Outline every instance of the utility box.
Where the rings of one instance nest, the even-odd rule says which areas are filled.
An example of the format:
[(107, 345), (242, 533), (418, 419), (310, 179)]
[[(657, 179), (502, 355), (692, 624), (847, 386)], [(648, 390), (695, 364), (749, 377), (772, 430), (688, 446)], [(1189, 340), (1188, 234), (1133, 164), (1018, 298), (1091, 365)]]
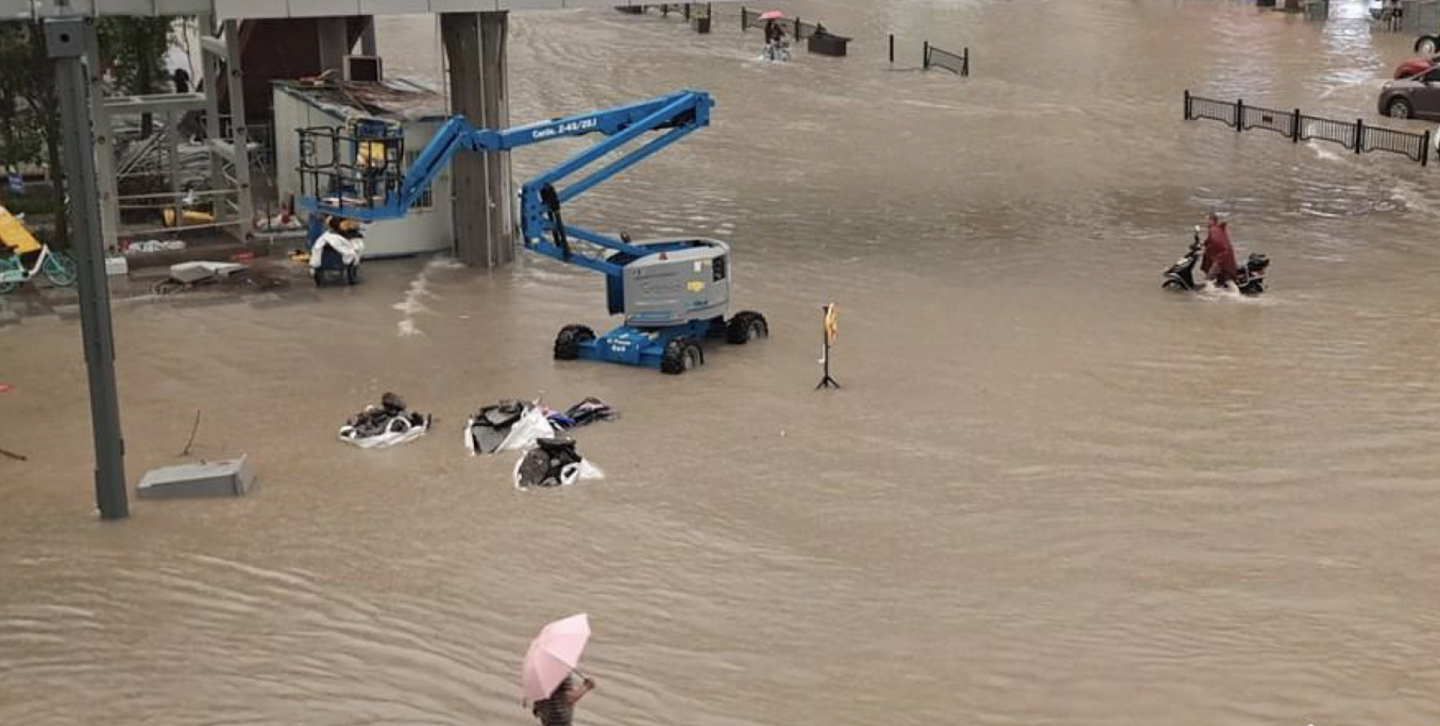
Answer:
[(1306, 21), (1324, 21), (1328, 19), (1329, 15), (1329, 0), (1307, 0), (1304, 9), (1304, 16)]
[(165, 499), (174, 498), (243, 496), (255, 488), (255, 478), (249, 466), (247, 456), (242, 456), (237, 459), (166, 467), (147, 472), (137, 486), (138, 496), (142, 499)]
[(849, 37), (834, 35), (827, 33), (818, 33), (807, 38), (807, 51), (822, 55), (841, 57), (847, 55), (847, 45), (850, 40)]

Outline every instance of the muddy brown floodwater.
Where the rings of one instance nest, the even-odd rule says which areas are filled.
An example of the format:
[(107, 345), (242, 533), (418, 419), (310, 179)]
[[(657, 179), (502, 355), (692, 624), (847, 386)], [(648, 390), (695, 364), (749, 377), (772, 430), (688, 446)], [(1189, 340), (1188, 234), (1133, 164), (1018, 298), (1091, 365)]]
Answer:
[[(95, 521), (85, 380), (76, 323), (42, 316), (0, 329), (0, 445), (30, 455), (27, 463), (0, 458), (0, 724), (524, 724), (516, 670), (528, 640), (545, 620), (588, 610), (597, 630), (586, 661), (601, 687), (582, 704), (583, 723), (713, 726), (875, 724), (1420, 724), (1440, 720), (1439, 382), (1435, 170), (1402, 160), (1180, 121), (1181, 90), (1367, 120), (1378, 88), (1411, 39), (1372, 31), (1349, 2), (1322, 26), (1228, 2), (853, 0), (780, 6), (857, 39), (845, 60), (798, 54), (790, 65), (768, 65), (726, 5), (710, 37), (685, 33), (677, 20), (595, 11), (515, 14), (510, 47), (516, 124), (693, 86), (716, 96), (715, 125), (572, 205), (567, 220), (648, 235), (690, 232), (732, 240), (738, 305), (768, 314), (774, 337), (760, 346), (714, 350), (701, 372), (683, 376), (549, 359), (554, 332), (570, 321), (604, 325), (601, 278), (533, 256), (495, 274), (411, 261), (375, 262), (363, 287), (200, 306), (127, 305), (115, 320), (130, 476), (175, 461), (201, 408), (197, 455), (250, 454), (263, 483), (259, 495), (235, 501), (137, 502), (127, 523)], [(596, 394), (624, 410), (623, 420), (582, 431), (581, 448), (609, 477), (566, 490), (519, 494), (506, 481), (511, 461), (466, 458), (458, 434), (465, 414), (495, 398), (540, 396), (558, 405)], [(1272, 292), (1257, 302), (1164, 295), (1158, 279), (1210, 207), (1229, 212), (1238, 248), (1270, 254)], [(333, 438), (343, 418), (388, 389), (440, 417), (433, 435), (395, 451), (356, 452)], [(434, 77), (430, 19), (386, 20), (380, 42), (392, 73)], [(898, 67), (914, 68), (922, 39), (974, 52), (974, 77), (888, 69), (886, 33), (900, 36)], [(819, 305), (840, 305), (839, 392), (816, 394)], [(522, 176), (553, 162), (564, 149), (537, 148), (515, 155)]]

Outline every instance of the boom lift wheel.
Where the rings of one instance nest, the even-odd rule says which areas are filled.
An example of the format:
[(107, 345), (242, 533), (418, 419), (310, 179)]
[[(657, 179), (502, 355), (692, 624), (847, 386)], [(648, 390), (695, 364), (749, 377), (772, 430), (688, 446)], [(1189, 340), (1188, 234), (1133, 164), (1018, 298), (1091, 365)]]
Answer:
[(742, 311), (734, 316), (727, 324), (725, 333), (727, 342), (731, 344), (744, 344), (753, 340), (768, 337), (768, 325), (763, 315), (752, 311)]
[(592, 329), (583, 325), (574, 324), (565, 326), (559, 333), (554, 344), (554, 360), (574, 360), (578, 358), (580, 345), (586, 342), (593, 341), (596, 337)]
[(704, 363), (703, 352), (700, 347), (687, 338), (681, 337), (670, 341), (665, 347), (661, 362), (661, 371), (667, 374), (676, 375), (697, 368)]

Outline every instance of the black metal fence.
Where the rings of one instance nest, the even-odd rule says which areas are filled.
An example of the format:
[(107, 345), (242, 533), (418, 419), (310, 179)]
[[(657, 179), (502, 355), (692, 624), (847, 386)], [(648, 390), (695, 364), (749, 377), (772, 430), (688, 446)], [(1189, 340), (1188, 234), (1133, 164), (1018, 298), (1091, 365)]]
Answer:
[[(780, 24), (796, 40), (803, 40), (815, 35), (820, 25), (804, 22), (797, 17), (795, 18), (781, 18), (774, 21)], [(764, 27), (768, 21), (761, 19), (762, 12), (751, 10), (741, 6), (742, 32), (751, 28)]]
[[(922, 69), (927, 70), (931, 68), (943, 68), (963, 77), (968, 77), (970, 73), (970, 51), (968, 47), (963, 48), (962, 53), (956, 53), (939, 48), (924, 40), (922, 54)], [(888, 55), (890, 64), (894, 64), (896, 43), (893, 32), (888, 37)]]
[(1299, 109), (1283, 110), (1247, 105), (1241, 100), (1230, 102), (1194, 96), (1187, 90), (1184, 95), (1185, 120), (1213, 120), (1223, 123), (1239, 132), (1255, 129), (1271, 131), (1290, 139), (1295, 143), (1310, 140), (1333, 142), (1358, 154), (1373, 151), (1384, 151), (1404, 155), (1426, 167), (1430, 155), (1431, 135), (1429, 131), (1418, 133), (1383, 128), (1367, 125), (1362, 118), (1349, 122), (1308, 115)]
[(926, 70), (933, 67), (947, 69), (963, 77), (968, 77), (970, 73), (970, 55), (969, 48), (965, 47), (962, 53), (955, 53), (938, 48), (926, 41), (924, 46), (923, 65)]

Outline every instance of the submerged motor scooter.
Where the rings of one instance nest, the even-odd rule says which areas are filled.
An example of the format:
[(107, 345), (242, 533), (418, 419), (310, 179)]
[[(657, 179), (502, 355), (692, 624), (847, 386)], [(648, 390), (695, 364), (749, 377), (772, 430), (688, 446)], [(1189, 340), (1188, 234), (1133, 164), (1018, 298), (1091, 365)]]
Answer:
[[(1202, 254), (1201, 228), (1195, 225), (1193, 240), (1184, 255), (1165, 271), (1162, 288), (1169, 290), (1184, 291), (1197, 291), (1205, 286), (1205, 280), (1196, 280), (1194, 274), (1195, 268), (1199, 264)], [(1268, 258), (1263, 254), (1251, 252), (1244, 265), (1238, 267), (1235, 283), (1240, 293), (1249, 296), (1259, 295), (1264, 292), (1266, 272), (1269, 264)]]

